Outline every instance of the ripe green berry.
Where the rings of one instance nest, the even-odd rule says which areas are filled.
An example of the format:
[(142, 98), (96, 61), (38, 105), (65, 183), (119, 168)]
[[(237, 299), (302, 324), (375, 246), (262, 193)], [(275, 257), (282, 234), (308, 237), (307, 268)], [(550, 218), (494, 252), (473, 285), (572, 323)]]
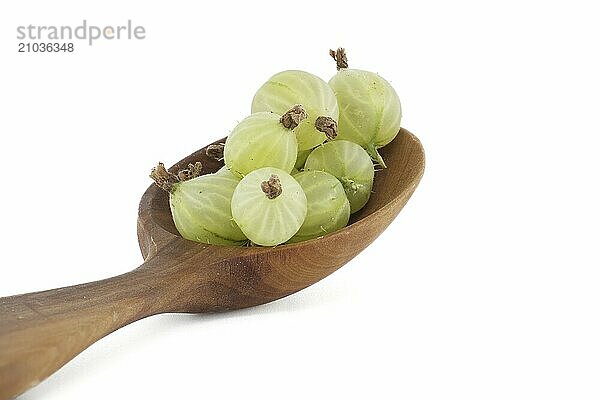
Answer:
[(181, 236), (186, 239), (203, 243), (217, 245), (240, 245), (246, 242), (246, 237), (233, 219), (231, 212), (231, 199), (239, 179), (231, 175), (217, 174), (199, 175), (201, 163), (190, 165), (191, 168), (176, 175), (168, 172), (161, 162), (152, 171), (151, 176), (159, 186), (169, 193), (169, 203), (174, 223)]
[(399, 97), (392, 86), (383, 78), (372, 72), (348, 68), (345, 50), (340, 48), (336, 51), (330, 49), (330, 55), (336, 60), (338, 71), (331, 79), (329, 83), (335, 93), (340, 110), (338, 139), (351, 141), (358, 144), (365, 149), (374, 160), (385, 168), (385, 164), (377, 149), (384, 146), (393, 140), (399, 132), (402, 113)]
[(231, 202), (231, 210), (234, 219), (244, 234), (254, 243), (265, 246), (274, 246), (288, 241), (298, 230), (304, 221), (307, 211), (307, 199), (299, 183), (285, 171), (276, 168), (266, 167), (251, 172), (240, 181), (233, 194)]
[(225, 166), (233, 173), (242, 177), (254, 170), (264, 167), (273, 167), (281, 169), (289, 173), (293, 168), (297, 158), (297, 141), (293, 129), (306, 118), (306, 113), (302, 106), (296, 105), (282, 115), (269, 112), (259, 112), (251, 115), (240, 122), (226, 139), (224, 151)]
[(339, 113), (337, 102), (332, 89), (325, 81), (315, 75), (302, 71), (291, 70), (281, 72), (273, 76), (264, 84), (259, 89), (255, 95), (251, 107), (252, 113), (266, 111), (282, 114), (295, 104), (302, 104), (309, 116), (294, 129), (298, 142), (298, 150), (302, 151), (315, 147), (326, 140), (335, 138), (337, 134), (337, 121)]
[(290, 242), (296, 242), (320, 237), (342, 228), (346, 226), (349, 220), (350, 214), (350, 205), (345, 193), (344, 189), (336, 177), (326, 172), (320, 171), (305, 171), (299, 173), (294, 176), (302, 188), (307, 198), (307, 214), (304, 222), (296, 234), (290, 240)]
[(366, 204), (370, 196), (372, 188), (374, 176), (374, 168), (370, 157), (364, 149), (355, 143), (343, 140), (336, 140), (324, 144), (314, 149), (307, 159), (305, 166), (305, 170), (310, 171), (325, 171), (336, 177), (341, 183), (346, 193), (348, 199), (350, 203), (351, 213), (358, 211)]

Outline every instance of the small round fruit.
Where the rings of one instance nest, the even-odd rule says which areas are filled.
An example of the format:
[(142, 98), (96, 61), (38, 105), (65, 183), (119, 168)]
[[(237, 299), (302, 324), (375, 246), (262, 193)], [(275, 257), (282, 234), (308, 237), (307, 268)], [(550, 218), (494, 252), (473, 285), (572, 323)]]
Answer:
[(350, 214), (350, 205), (345, 193), (344, 189), (336, 177), (324, 171), (306, 171), (293, 175), (302, 188), (307, 198), (307, 214), (304, 222), (296, 234), (290, 240), (290, 242), (296, 242), (320, 237), (340, 229), (346, 226), (349, 220)]
[(374, 176), (374, 167), (370, 157), (364, 149), (355, 143), (343, 140), (336, 140), (324, 144), (314, 149), (307, 159), (305, 166), (305, 170), (310, 171), (325, 171), (336, 177), (341, 183), (346, 193), (348, 199), (350, 203), (351, 213), (358, 211), (366, 204), (370, 196), (372, 188)]
[(298, 231), (304, 221), (307, 211), (307, 199), (299, 183), (285, 171), (276, 168), (266, 167), (254, 171), (245, 176), (239, 183), (234, 191), (231, 203), (231, 210), (234, 219), (244, 234), (255, 244), (266, 246), (274, 246), (286, 242)]
[(302, 106), (296, 105), (282, 115), (268, 112), (259, 112), (251, 115), (240, 122), (226, 139), (224, 151), (225, 164), (231, 172), (241, 177), (254, 170), (264, 167), (273, 167), (281, 169), (289, 173), (293, 168), (297, 158), (297, 141), (293, 129), (307, 116)]
[(294, 129), (298, 142), (298, 150), (306, 150), (314, 147), (328, 139), (333, 139), (337, 134), (337, 121), (339, 113), (337, 102), (332, 89), (327, 83), (320, 78), (307, 72), (294, 70), (281, 72), (271, 77), (266, 83), (262, 85), (254, 96), (251, 109), (252, 113), (266, 111), (282, 114), (295, 104), (302, 104), (307, 113), (308, 118), (300, 123), (298, 127)]
[(336, 51), (330, 50), (331, 56), (337, 61), (338, 73), (328, 81), (336, 96), (340, 110), (338, 139), (352, 141), (366, 149), (370, 156), (382, 166), (386, 167), (384, 162), (377, 149), (384, 146), (393, 140), (399, 132), (402, 114), (401, 106), (399, 98), (393, 87), (383, 78), (372, 72), (348, 68), (345, 51), (342, 47)]
[(186, 239), (208, 244), (223, 245), (240, 245), (248, 240), (233, 219), (231, 212), (231, 200), (239, 179), (230, 174), (211, 174), (194, 177), (199, 171), (190, 175), (183, 173), (176, 175), (168, 172), (161, 162), (152, 172), (151, 176), (159, 186), (169, 193), (169, 203), (174, 223), (181, 236)]

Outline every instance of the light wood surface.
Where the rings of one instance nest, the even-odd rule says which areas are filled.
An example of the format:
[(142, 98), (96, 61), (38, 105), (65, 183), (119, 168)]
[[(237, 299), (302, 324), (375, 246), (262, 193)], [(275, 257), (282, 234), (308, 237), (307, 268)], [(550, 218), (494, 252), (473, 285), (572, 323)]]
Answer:
[[(315, 283), (341, 267), (371, 243), (392, 221), (401, 210), (416, 188), (424, 171), (424, 152), (419, 140), (403, 128), (396, 139), (380, 151), (389, 168), (376, 173), (372, 197), (364, 208), (352, 216), (348, 227), (321, 238), (272, 248), (256, 247), (229, 247), (198, 244), (185, 240), (178, 235), (170, 215), (167, 193), (152, 184), (141, 198), (138, 222), (138, 241), (145, 260), (141, 266), (125, 274), (99, 281), (64, 288), (0, 298), (0, 399), (10, 399), (36, 385), (92, 344), (106, 335), (130, 323), (155, 314), (171, 312), (194, 313), (232, 310), (267, 303), (289, 295)], [(223, 163), (207, 157), (202, 149), (178, 162), (171, 170), (178, 170), (195, 161), (203, 162), (205, 173), (216, 171)]]

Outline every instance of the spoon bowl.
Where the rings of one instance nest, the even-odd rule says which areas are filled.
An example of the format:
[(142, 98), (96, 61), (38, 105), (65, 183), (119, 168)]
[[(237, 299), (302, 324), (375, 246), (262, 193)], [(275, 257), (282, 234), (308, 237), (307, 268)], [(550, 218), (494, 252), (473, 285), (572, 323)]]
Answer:
[[(40, 382), (99, 339), (127, 324), (152, 315), (169, 312), (191, 313), (224, 311), (249, 307), (270, 302), (289, 295), (309, 286), (329, 275), (353, 258), (377, 238), (399, 213), (416, 188), (424, 172), (424, 152), (419, 140), (405, 129), (401, 129), (397, 137), (380, 151), (389, 168), (376, 172), (372, 196), (365, 207), (353, 215), (347, 227), (320, 238), (268, 248), (208, 245), (185, 240), (178, 234), (171, 216), (167, 193), (154, 185), (150, 186), (141, 199), (138, 218), (138, 242), (145, 261), (141, 266), (125, 274), (95, 282), (39, 292), (0, 298), (0, 400), (12, 398)], [(204, 173), (215, 172), (223, 163), (208, 157), (204, 147), (172, 166), (171, 171), (177, 171), (194, 162), (202, 161)]]
[[(221, 311), (248, 307), (266, 303), (286, 296), (311, 285), (327, 276), (349, 261), (370, 244), (391, 222), (404, 206), (414, 191), (423, 173), (424, 167), (424, 152), (417, 138), (403, 128), (396, 139), (380, 151), (389, 167), (376, 173), (372, 196), (364, 208), (352, 215), (347, 227), (322, 237), (302, 242), (271, 247), (235, 247), (210, 245), (188, 242), (179, 235), (171, 217), (167, 193), (154, 185), (148, 188), (141, 201), (138, 222), (138, 238), (141, 251), (146, 260), (155, 256), (164, 248), (172, 248), (169, 257), (173, 256), (173, 248), (180, 249), (179, 257), (185, 257), (186, 261), (175, 266), (177, 275), (191, 276), (183, 285), (190, 291), (185, 308), (177, 311), (190, 312)], [(207, 156), (204, 148), (183, 159), (171, 168), (171, 172), (183, 169), (189, 164), (199, 161), (203, 164), (203, 173), (212, 173), (222, 167), (223, 163)], [(199, 276), (212, 278), (206, 282), (199, 282), (194, 278)], [(224, 138), (212, 144), (223, 143)], [(203, 290), (194, 290), (200, 284)], [(181, 269), (190, 269), (185, 274)]]

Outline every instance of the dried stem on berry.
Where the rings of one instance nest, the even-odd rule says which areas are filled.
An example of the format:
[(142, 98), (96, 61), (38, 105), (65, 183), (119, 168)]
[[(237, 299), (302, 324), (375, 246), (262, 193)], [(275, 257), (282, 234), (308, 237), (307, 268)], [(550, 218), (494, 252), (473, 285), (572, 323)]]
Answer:
[(179, 178), (175, 175), (167, 171), (163, 163), (159, 162), (157, 166), (153, 168), (150, 174), (150, 178), (152, 178), (159, 187), (168, 192), (171, 192), (173, 188), (173, 185), (179, 182)]
[(345, 49), (340, 47), (336, 50), (330, 50), (329, 53), (332, 58), (336, 61), (337, 70), (339, 71), (339, 70), (348, 68), (347, 56), (346, 55)]
[(266, 195), (269, 199), (274, 199), (279, 196), (282, 192), (282, 188), (280, 180), (277, 175), (272, 174), (268, 181), (263, 181), (261, 184), (261, 189)]
[(301, 121), (307, 118), (307, 114), (305, 110), (302, 105), (294, 105), (291, 109), (286, 112), (280, 119), (280, 121), (285, 128), (290, 129), (294, 129), (299, 125)]
[(321, 116), (316, 119), (315, 124), (315, 128), (326, 135), (327, 139), (332, 140), (336, 138), (338, 129), (337, 123), (333, 118), (325, 116)]
[(223, 160), (224, 156), (224, 143), (220, 143), (216, 144), (210, 145), (206, 148), (206, 154), (207, 156), (216, 160), (219, 161)]
[(189, 164), (187, 169), (183, 169), (176, 174), (171, 173), (167, 170), (162, 162), (159, 162), (158, 165), (151, 170), (150, 176), (160, 188), (168, 192), (172, 192), (175, 184), (200, 176), (202, 169), (202, 165), (199, 161), (193, 164)]
[(201, 162), (197, 162), (193, 164), (188, 164), (188, 168), (183, 170), (179, 171), (177, 175), (179, 179), (181, 182), (189, 180), (197, 177), (201, 175), (202, 170), (202, 166)]

